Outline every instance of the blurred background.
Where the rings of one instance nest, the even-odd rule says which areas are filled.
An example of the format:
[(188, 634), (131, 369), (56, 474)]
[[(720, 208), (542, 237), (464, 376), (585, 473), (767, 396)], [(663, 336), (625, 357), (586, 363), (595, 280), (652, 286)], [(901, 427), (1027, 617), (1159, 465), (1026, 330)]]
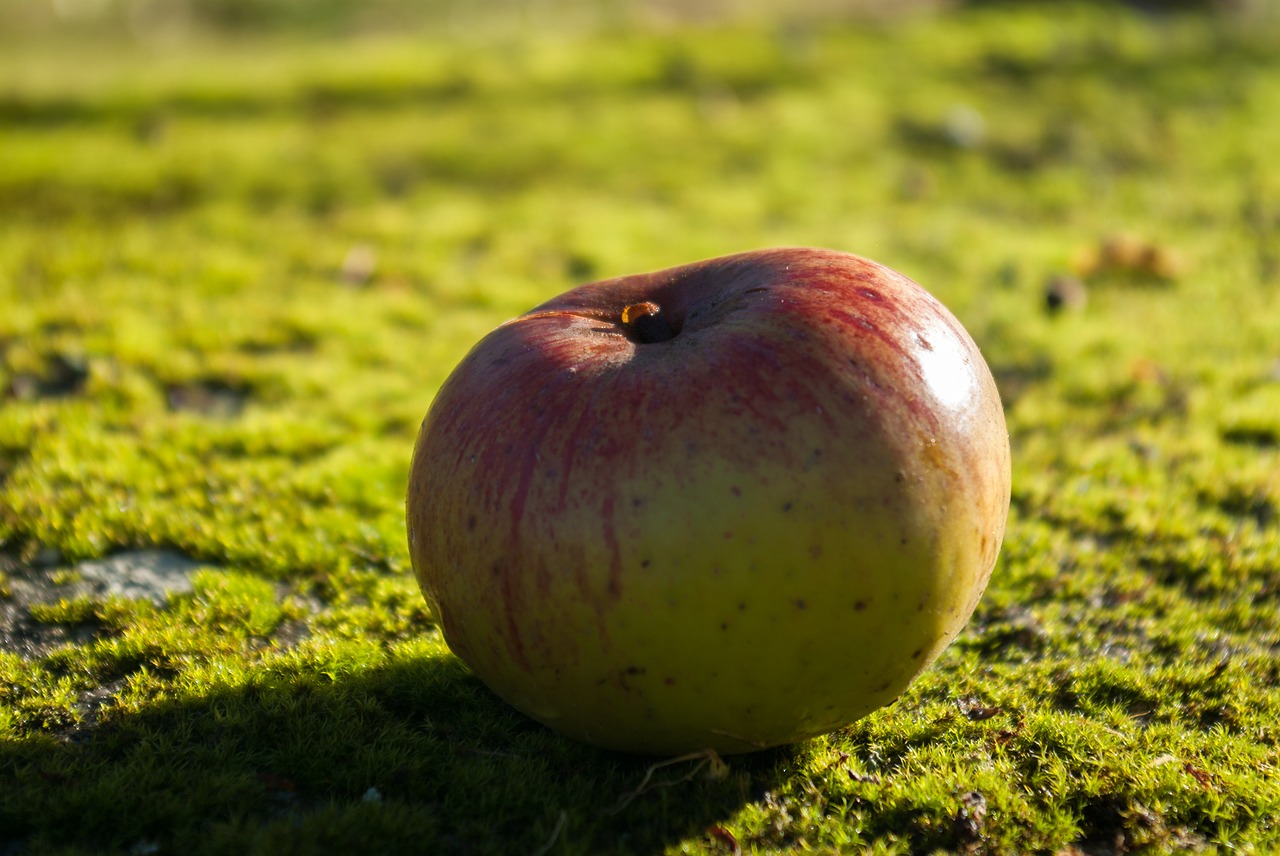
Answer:
[[(6, 0), (0, 4), (0, 29), (11, 37), (74, 32), (111, 32), (150, 44), (170, 42), (201, 33), (258, 33), (284, 32), (335, 35), (397, 31), (407, 27), (428, 29), (437, 35), (474, 35), (477, 30), (496, 32), (541, 28), (567, 30), (681, 25), (692, 23), (892, 19), (978, 5), (1019, 6), (1019, 0), (801, 0), (784, 4), (757, 0), (480, 0), (198, 0)], [(1111, 0), (1155, 14), (1192, 11), (1253, 16), (1274, 15), (1271, 0), (1126, 0)]]

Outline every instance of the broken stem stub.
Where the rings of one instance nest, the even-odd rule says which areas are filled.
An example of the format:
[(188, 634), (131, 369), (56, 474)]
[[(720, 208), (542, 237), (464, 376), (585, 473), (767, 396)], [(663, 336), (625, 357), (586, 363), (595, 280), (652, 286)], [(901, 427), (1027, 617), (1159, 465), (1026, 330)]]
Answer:
[(646, 301), (628, 305), (622, 312), (622, 325), (627, 335), (632, 341), (642, 344), (662, 342), (674, 338), (678, 331), (671, 325), (656, 303)]

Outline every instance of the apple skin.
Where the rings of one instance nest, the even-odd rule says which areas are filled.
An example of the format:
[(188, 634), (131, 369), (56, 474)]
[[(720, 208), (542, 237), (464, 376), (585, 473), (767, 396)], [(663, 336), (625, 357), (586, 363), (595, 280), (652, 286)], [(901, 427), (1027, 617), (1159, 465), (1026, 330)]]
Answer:
[[(1010, 448), (997, 386), (976, 345), (950, 311), (911, 280), (870, 260), (826, 249), (788, 248), (751, 252), (579, 286), (492, 331), (464, 358), (434, 398), (414, 449), (407, 501), (409, 544), (416, 576), (451, 648), (492, 690), (529, 716), (573, 738), (616, 750), (665, 755), (708, 749), (731, 754), (790, 743), (838, 729), (890, 702), (935, 659), (967, 622), (988, 581), (1003, 537), (1010, 497)], [(656, 304), (670, 328), (654, 336), (631, 318), (642, 303)]]

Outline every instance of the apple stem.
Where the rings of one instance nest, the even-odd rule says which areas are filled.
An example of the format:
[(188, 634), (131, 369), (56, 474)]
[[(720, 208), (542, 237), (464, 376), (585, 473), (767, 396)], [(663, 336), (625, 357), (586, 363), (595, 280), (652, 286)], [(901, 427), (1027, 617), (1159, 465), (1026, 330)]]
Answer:
[(638, 343), (645, 344), (661, 342), (674, 338), (677, 332), (667, 320), (656, 303), (646, 301), (629, 305), (622, 312), (622, 325), (629, 338)]

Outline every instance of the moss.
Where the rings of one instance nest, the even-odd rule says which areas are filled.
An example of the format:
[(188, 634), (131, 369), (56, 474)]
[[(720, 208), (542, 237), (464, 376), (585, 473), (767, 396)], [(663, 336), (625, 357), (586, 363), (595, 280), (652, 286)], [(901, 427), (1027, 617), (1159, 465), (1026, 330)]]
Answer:
[[(1280, 808), (1280, 671), (1280, 354), (1276, 337), (1280, 35), (1273, 19), (1144, 14), (1111, 5), (972, 4), (941, 16), (873, 25), (795, 23), (468, 36), (451, 42), (437, 29), (324, 40), (282, 11), (268, 25), (309, 37), (208, 36), (148, 57), (120, 46), (113, 24), (0, 49), (5, 155), (0, 164), (0, 613), (0, 840), (24, 852), (165, 851), (622, 852), (828, 851), (855, 852), (1276, 849)], [(869, 255), (908, 273), (953, 307), (983, 348), (1001, 387), (1014, 446), (1014, 504), (1000, 564), (969, 628), (895, 704), (819, 741), (731, 761), (723, 777), (695, 758), (660, 770), (655, 787), (636, 793), (651, 763), (572, 744), (512, 713), (450, 656), (411, 576), (402, 517), (408, 458), (420, 418), (449, 369), (491, 326), (579, 281), (786, 242), (827, 245)], [(198, 561), (192, 591), (155, 604), (84, 594), (75, 569), (82, 560), (160, 546)], [(1045, 284), (1069, 275), (1088, 298), (1050, 312)], [(34, 579), (56, 594), (29, 603)]]

